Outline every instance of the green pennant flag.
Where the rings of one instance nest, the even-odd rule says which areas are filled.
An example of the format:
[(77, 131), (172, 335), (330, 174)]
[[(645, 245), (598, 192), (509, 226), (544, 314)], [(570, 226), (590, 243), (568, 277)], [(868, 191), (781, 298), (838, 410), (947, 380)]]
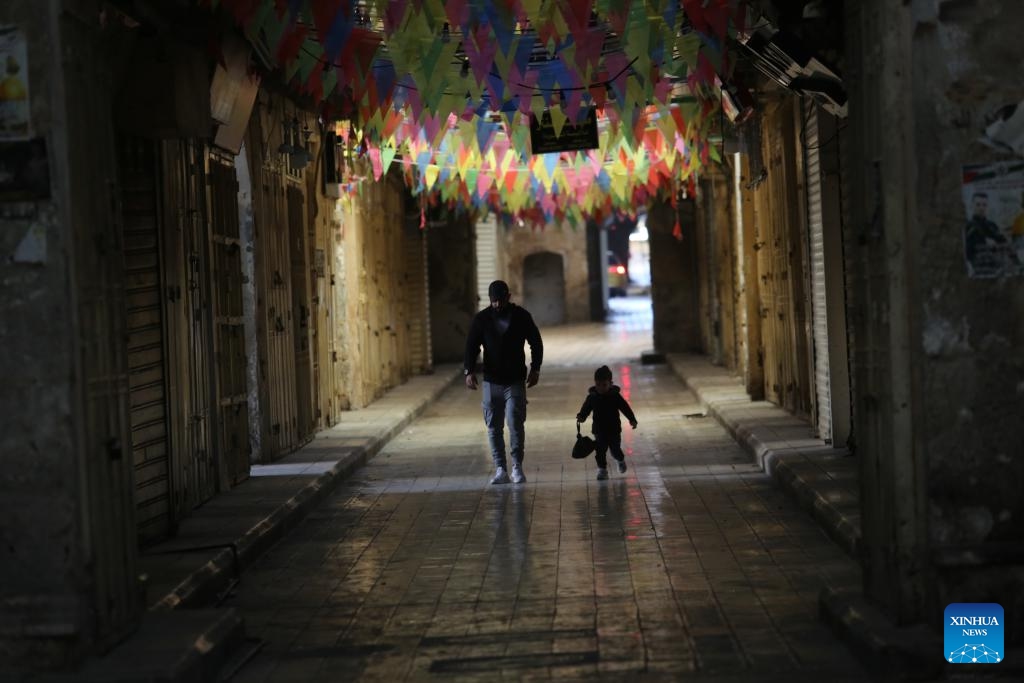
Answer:
[(544, 4), (543, 0), (521, 0), (521, 5), (526, 16), (531, 25), (535, 28), (541, 24), (542, 18), (542, 5)]
[(273, 0), (263, 0), (258, 8), (253, 14), (251, 19), (245, 28), (246, 34), (251, 37), (258, 37), (260, 33), (268, 22), (273, 18), (276, 24), (276, 18), (274, 12), (274, 5)]
[(471, 194), (476, 191), (478, 176), (479, 178), (479, 169), (474, 166), (469, 168), (464, 181)]
[(396, 150), (394, 147), (386, 146), (381, 148), (381, 160), (384, 173), (387, 172), (396, 155)]
[(701, 51), (711, 64), (717, 74), (721, 74), (723, 70), (723, 52), (717, 48), (707, 44), (703, 44)]
[(310, 75), (319, 62), (322, 54), (322, 50), (318, 44), (308, 40), (304, 42), (303, 49), (300, 50), (296, 60), (298, 64), (298, 73), (300, 80), (304, 83), (308, 82)]
[(717, 163), (721, 163), (722, 159), (718, 149), (718, 145), (712, 142), (708, 142), (709, 151), (709, 155), (711, 159)]
[(545, 106), (546, 106), (542, 97), (530, 97), (530, 110), (539, 121), (542, 117)]
[(322, 82), (324, 98), (328, 98), (333, 92), (337, 84), (338, 78), (338, 71), (336, 68), (332, 68), (326, 71), (322, 74)]
[(676, 38), (676, 48), (682, 60), (691, 71), (697, 68), (697, 58), (701, 45), (701, 41), (699, 35), (695, 32), (691, 32)]
[[(445, 22), (447, 24), (447, 15), (444, 8), (444, 0), (423, 0), (422, 4), (425, 11), (427, 12), (429, 21), (439, 32)], [(452, 36), (453, 42), (459, 42), (456, 37)], [(459, 27), (450, 27), (450, 32), (455, 30)]]
[(561, 137), (562, 131), (566, 122), (567, 117), (561, 106), (554, 106), (549, 109), (549, 113), (551, 117), (553, 127), (556, 137)]
[(530, 139), (530, 129), (528, 125), (525, 124), (521, 125), (516, 125), (512, 130), (511, 140), (512, 140), (512, 147), (519, 157), (525, 158), (531, 154)]

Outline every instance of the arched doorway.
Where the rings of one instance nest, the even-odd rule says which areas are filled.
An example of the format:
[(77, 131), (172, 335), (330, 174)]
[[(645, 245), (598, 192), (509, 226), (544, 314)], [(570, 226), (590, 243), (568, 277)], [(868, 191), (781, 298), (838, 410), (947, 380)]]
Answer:
[(545, 251), (531, 254), (524, 259), (523, 268), (523, 286), (524, 290), (523, 305), (531, 314), (538, 325), (558, 325), (566, 322), (565, 281), (563, 257), (557, 253)]

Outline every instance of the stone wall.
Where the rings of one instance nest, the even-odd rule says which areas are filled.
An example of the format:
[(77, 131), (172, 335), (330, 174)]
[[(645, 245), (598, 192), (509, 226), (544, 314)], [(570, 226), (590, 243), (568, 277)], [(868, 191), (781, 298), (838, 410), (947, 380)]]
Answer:
[[(962, 165), (1021, 161), (1020, 140), (1015, 152), (997, 151), (977, 142), (991, 116), (1007, 105), (1016, 106), (1015, 121), (1024, 115), (1024, 91), (1019, 78), (1008, 77), (1024, 60), (1024, 46), (1015, 27), (1024, 26), (1024, 5), (1014, 0), (998, 0), (981, 3), (935, 3), (918, 11), (912, 20), (913, 143), (916, 176), (909, 186), (912, 191), (917, 230), (907, 248), (920, 254), (913, 315), (920, 324), (914, 337), (914, 365), (919, 367), (923, 403), (916, 438), (927, 454), (928, 528), (933, 552), (942, 560), (939, 602), (1005, 602), (1014, 596), (1016, 605), (1003, 604), (1010, 624), (1024, 620), (1024, 565), (962, 569), (962, 561), (969, 556), (1006, 560), (999, 549), (1019, 547), (1024, 540), (1024, 499), (1019, 494), (1024, 481), (1024, 332), (1024, 266), (1016, 274), (988, 279), (968, 279), (964, 261), (964, 226), (968, 216), (961, 191)], [(1013, 215), (1020, 215), (1024, 183), (1015, 184)], [(988, 203), (995, 219), (997, 198), (994, 193)]]
[[(851, 214), (846, 245), (854, 250), (849, 295), (854, 344), (855, 429), (862, 466), (867, 590), (898, 620), (938, 624), (945, 603), (999, 601), (1007, 611), (1006, 622), (1015, 623), (1024, 617), (1024, 566), (1021, 562), (1024, 462), (1020, 457), (1024, 434), (1024, 274), (971, 278), (965, 260), (965, 233), (970, 195), (962, 186), (963, 165), (1020, 160), (1021, 148), (1000, 150), (980, 142), (996, 113), (1019, 116), (1024, 91), (1010, 73), (1024, 58), (1024, 44), (1012, 28), (1024, 22), (1024, 5), (1013, 0), (897, 4), (875, 0), (847, 5), (847, 36), (851, 91)], [(1017, 200), (1024, 188), (1013, 184)], [(1008, 631), (1019, 642), (1022, 631)]]
[(590, 287), (588, 279), (587, 237), (585, 228), (574, 229), (568, 226), (546, 226), (543, 230), (517, 226), (505, 231), (505, 248), (507, 280), (512, 294), (512, 300), (524, 304), (527, 286), (524, 280), (524, 263), (529, 256), (546, 252), (561, 257), (564, 281), (564, 319), (566, 323), (588, 322), (591, 316), (590, 305)]

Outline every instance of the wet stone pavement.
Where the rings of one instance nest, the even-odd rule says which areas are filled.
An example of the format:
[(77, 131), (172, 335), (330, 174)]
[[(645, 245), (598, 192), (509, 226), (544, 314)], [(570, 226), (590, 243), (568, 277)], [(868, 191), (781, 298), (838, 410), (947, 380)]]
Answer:
[[(261, 651), (234, 676), (234, 681), (633, 679), (713, 681), (868, 681), (857, 661), (816, 617), (819, 588), (859, 584), (859, 569), (743, 452), (711, 417), (701, 417), (695, 398), (665, 366), (641, 366), (635, 359), (650, 345), (649, 310), (640, 302), (622, 302), (610, 325), (582, 325), (541, 331), (550, 350), (537, 387), (529, 391), (524, 485), (489, 486), (492, 470), (477, 393), (455, 384), (429, 410), (344, 483), (294, 531), (245, 574), (230, 604), (242, 611), (248, 635), (265, 641)], [(574, 461), (568, 456), (575, 436), (574, 416), (592, 381), (593, 368), (607, 361), (637, 414), (640, 427), (623, 433), (629, 471), (597, 482), (595, 460)]]

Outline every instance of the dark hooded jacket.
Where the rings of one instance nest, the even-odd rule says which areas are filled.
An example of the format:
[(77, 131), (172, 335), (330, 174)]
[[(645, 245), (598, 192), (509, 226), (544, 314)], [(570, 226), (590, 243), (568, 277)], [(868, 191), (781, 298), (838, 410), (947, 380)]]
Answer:
[(531, 351), (531, 369), (540, 370), (543, 358), (543, 346), (540, 333), (529, 312), (510, 302), (506, 308), (507, 317), (500, 315), (492, 306), (479, 311), (473, 318), (467, 338), (463, 367), (471, 372), (476, 372), (476, 361), (481, 345), (484, 349), (483, 365), (485, 381), (498, 384), (511, 384), (523, 381), (527, 375), (524, 344), (529, 342)]
[(616, 385), (612, 385), (607, 393), (601, 395), (593, 385), (589, 390), (587, 397), (582, 405), (577, 417), (580, 422), (585, 421), (592, 411), (593, 416), (592, 433), (609, 435), (621, 433), (622, 429), (619, 415), (620, 411), (631, 423), (637, 421), (629, 404), (621, 394), (620, 388)]

